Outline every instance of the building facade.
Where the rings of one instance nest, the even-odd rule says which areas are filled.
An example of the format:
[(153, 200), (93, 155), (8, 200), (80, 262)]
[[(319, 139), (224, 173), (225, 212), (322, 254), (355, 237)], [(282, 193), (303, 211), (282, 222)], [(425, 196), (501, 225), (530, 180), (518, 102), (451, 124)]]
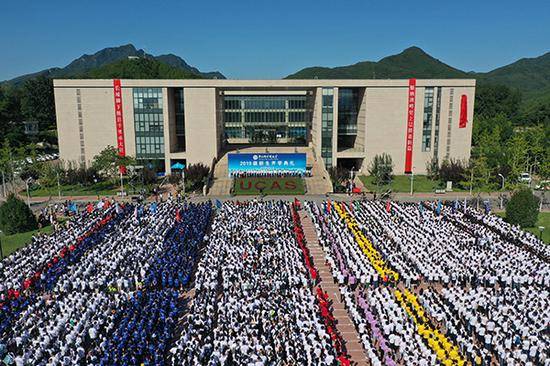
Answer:
[(98, 153), (109, 145), (117, 147), (121, 153), (135, 157), (141, 165), (153, 165), (160, 171), (170, 172), (170, 166), (177, 161), (188, 164), (203, 163), (208, 166), (230, 146), (257, 146), (260, 150), (267, 146), (308, 146), (315, 157), (321, 158), (327, 167), (343, 166), (366, 172), (375, 155), (385, 153), (392, 155), (395, 174), (410, 173), (425, 174), (427, 165), (435, 156), (440, 162), (447, 158), (468, 159), (470, 155), (475, 89), (475, 80), (455, 79), (351, 80), (113, 80), (54, 80), (54, 86), (60, 156), (63, 161), (89, 164)]

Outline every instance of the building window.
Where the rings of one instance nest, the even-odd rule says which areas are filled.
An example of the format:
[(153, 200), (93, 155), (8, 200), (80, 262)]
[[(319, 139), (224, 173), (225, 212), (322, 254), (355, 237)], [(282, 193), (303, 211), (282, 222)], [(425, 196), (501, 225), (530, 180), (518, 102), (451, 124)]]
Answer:
[(321, 156), (323, 159), (327, 168), (332, 166), (332, 144), (333, 122), (333, 106), (334, 92), (333, 88), (322, 88), (322, 118), (321, 141)]
[(449, 103), (448, 124), (447, 132), (446, 151), (446, 159), (449, 159), (450, 155), (451, 139), (452, 117), (453, 113), (453, 106), (454, 92), (454, 88), (451, 88), (450, 91)]
[(424, 104), (423, 120), (422, 135), (422, 152), (431, 151), (431, 141), (432, 127), (433, 107), (434, 87), (425, 87)]
[(309, 95), (256, 95), (238, 96), (232, 95), (224, 97), (223, 104), (224, 109), (222, 114), (224, 121), (225, 134), (228, 140), (246, 138), (250, 139), (250, 143), (293, 143), (306, 144), (307, 129), (311, 119), (309, 104), (310, 99)]
[(186, 151), (185, 138), (185, 121), (184, 98), (184, 88), (178, 88), (174, 90), (175, 119), (176, 126), (175, 124), (176, 140), (176, 147), (177, 151)]
[[(162, 88), (133, 88), (134, 112), (134, 118), (136, 141), (136, 159), (164, 159), (164, 133), (163, 100)], [(176, 89), (176, 129), (179, 123), (183, 128), (180, 132), (184, 132), (183, 107), (183, 89), (179, 97)], [(180, 116), (180, 120), (178, 122), (178, 112)], [(181, 103), (178, 102), (178, 98)]]
[(434, 138), (434, 156), (437, 161), (439, 159), (438, 155), (439, 151), (439, 142), (440, 124), (441, 100), (442, 88), (438, 86), (437, 90), (436, 111), (435, 117)]
[(351, 88), (340, 88), (338, 94), (338, 135), (357, 135), (357, 121), (359, 97), (359, 89)]

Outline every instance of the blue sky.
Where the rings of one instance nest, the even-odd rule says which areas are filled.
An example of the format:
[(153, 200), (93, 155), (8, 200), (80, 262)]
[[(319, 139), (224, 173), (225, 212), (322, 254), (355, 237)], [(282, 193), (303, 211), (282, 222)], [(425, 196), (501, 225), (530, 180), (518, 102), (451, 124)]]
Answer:
[(63, 66), (85, 53), (93, 53), (105, 47), (131, 43), (151, 54), (173, 53), (182, 57), (190, 64), (204, 71), (218, 70), (231, 78), (280, 78), (308, 66), (340, 66), (364, 60), (377, 60), (415, 44), (435, 57), (462, 70), (487, 71), (525, 57), (535, 57), (550, 51), (550, 1), (466, 0), (449, 2), (442, 0), (380, 0), (376, 1), (334, 0), (278, 0), (174, 1), (160, 0), (148, 2), (119, 0), (70, 1), (2, 0), (0, 6), (0, 80), (55, 66)]

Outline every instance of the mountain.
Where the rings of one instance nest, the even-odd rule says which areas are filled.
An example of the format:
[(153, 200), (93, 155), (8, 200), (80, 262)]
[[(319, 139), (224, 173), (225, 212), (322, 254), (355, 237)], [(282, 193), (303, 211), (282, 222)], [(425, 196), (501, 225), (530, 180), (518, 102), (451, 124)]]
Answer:
[(155, 59), (161, 62), (176, 68), (178, 68), (189, 71), (195, 74), (197, 74), (209, 79), (225, 79), (225, 76), (221, 73), (217, 71), (211, 72), (201, 72), (196, 68), (189, 65), (180, 57), (172, 54), (167, 54), (165, 55), (160, 55), (155, 57)]
[(157, 60), (168, 65), (200, 76), (204, 78), (214, 78), (225, 79), (224, 75), (217, 71), (204, 73), (186, 63), (182, 58), (172, 54), (156, 56), (148, 54), (142, 49), (137, 50), (133, 44), (122, 45), (124, 46), (105, 48), (91, 55), (86, 54), (76, 59), (63, 68), (56, 67), (29, 74), (23, 75), (5, 82), (12, 85), (20, 85), (27, 80), (39, 76), (44, 76), (52, 78), (64, 78), (79, 77), (90, 71), (121, 60), (128, 60), (129, 57), (133, 57)]
[(367, 61), (357, 63), (353, 65), (330, 68), (324, 67), (308, 67), (286, 77), (290, 79), (335, 78), (353, 79), (420, 78), (475, 78), (480, 85), (488, 84), (503, 85), (520, 90), (526, 99), (539, 98), (550, 93), (550, 52), (535, 58), (525, 58), (506, 66), (498, 68), (486, 73), (467, 72), (454, 68), (431, 56), (418, 47), (411, 47), (398, 54), (386, 57), (377, 62)]
[(477, 73), (476, 76), (482, 82), (512, 86), (529, 95), (535, 96), (550, 93), (550, 52), (535, 58), (523, 58), (509, 65), (498, 68), (487, 73)]
[(137, 59), (125, 59), (104, 65), (98, 68), (92, 69), (85, 73), (80, 75), (81, 78), (106, 79), (118, 78), (125, 79), (189, 79), (204, 78), (201, 74), (170, 65), (153, 58), (141, 58)]
[(468, 76), (468, 74), (443, 63), (429, 55), (421, 49), (417, 47), (410, 47), (399, 54), (386, 57), (377, 62), (367, 61), (357, 63), (353, 65), (332, 68), (322, 67), (312, 67), (301, 70), (294, 74), (287, 76), (290, 79), (310, 79), (316, 77), (320, 79), (329, 78), (356, 79), (366, 79), (409, 78), (413, 77), (420, 78), (463, 78)]

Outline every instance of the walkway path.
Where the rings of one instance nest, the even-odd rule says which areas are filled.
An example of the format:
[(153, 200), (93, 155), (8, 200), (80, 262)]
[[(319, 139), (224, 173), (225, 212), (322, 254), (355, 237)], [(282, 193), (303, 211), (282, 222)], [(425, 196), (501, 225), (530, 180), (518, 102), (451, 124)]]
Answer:
[(325, 264), (325, 254), (323, 249), (318, 240), (314, 225), (311, 219), (303, 209), (299, 212), (302, 226), (308, 246), (309, 250), (320, 276), (320, 284), (324, 290), (328, 293), (329, 297), (333, 304), (333, 314), (337, 321), (337, 327), (343, 338), (346, 342), (346, 346), (348, 354), (354, 363), (358, 365), (370, 365), (366, 358), (357, 333), (344, 305), (340, 300), (340, 295), (338, 287), (333, 281), (329, 266)]

